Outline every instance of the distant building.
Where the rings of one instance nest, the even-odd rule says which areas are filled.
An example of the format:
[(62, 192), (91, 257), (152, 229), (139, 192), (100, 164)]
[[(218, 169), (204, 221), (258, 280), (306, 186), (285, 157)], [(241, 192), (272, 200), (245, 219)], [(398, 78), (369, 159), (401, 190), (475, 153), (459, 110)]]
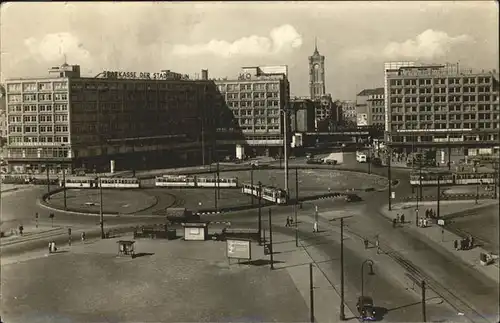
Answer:
[[(258, 154), (262, 153), (273, 156), (282, 152), (285, 121), (287, 125), (287, 131), (291, 132), (290, 117), (284, 118), (284, 113), (280, 112), (285, 110), (289, 106), (290, 96), (290, 87), (288, 79), (288, 67), (283, 65), (278, 66), (267, 66), (243, 67), (238, 77), (234, 79), (222, 79), (214, 80), (221, 95), (220, 104), (225, 105), (232, 113), (240, 131), (244, 137), (237, 146), (236, 153), (238, 158), (248, 155)], [(245, 147), (252, 151), (245, 153)], [(290, 136), (286, 139), (290, 142)]]
[(115, 160), (118, 168), (174, 164), (185, 164), (189, 161), (201, 160), (203, 145), (202, 129), (205, 134), (205, 141), (214, 136), (215, 128), (213, 115), (220, 115), (218, 111), (213, 110), (217, 90), (212, 81), (190, 80), (184, 75), (167, 71), (156, 73), (104, 72), (95, 77), (81, 77), (79, 65), (64, 64), (49, 70), (51, 77), (41, 78), (12, 79), (6, 80), (8, 140), (7, 145), (7, 159), (10, 171), (42, 173), (48, 168), (51, 172), (56, 173), (63, 169), (83, 168), (89, 170), (108, 170), (111, 160)]
[(425, 64), (418, 65), (412, 62), (385, 63), (385, 130), (388, 134), (388, 142), (411, 145), (411, 141), (433, 143), (452, 141), (467, 142), (489, 143), (498, 145), (499, 115), (499, 81), (497, 72), (476, 72), (460, 69), (459, 65)]
[(376, 88), (374, 89), (366, 89), (357, 94), (356, 101), (356, 118), (358, 126), (375, 126), (383, 130), (385, 123), (384, 92), (384, 88)]
[(348, 125), (356, 125), (356, 102), (351, 100), (342, 100), (344, 101), (340, 101), (342, 116), (344, 123)]
[(325, 56), (319, 54), (319, 52), (317, 48), (317, 44), (315, 44), (315, 49), (312, 56), (309, 57), (309, 62), (310, 80), (309, 84), (310, 90), (310, 98), (313, 100), (317, 100), (322, 98), (326, 94), (325, 73)]
[(296, 133), (299, 132), (311, 132), (315, 131), (315, 109), (314, 102), (307, 98), (292, 98), (290, 102), (290, 108), (292, 112), (291, 117), (291, 130)]
[(7, 127), (6, 108), (6, 100), (5, 89), (4, 87), (0, 85), (0, 146), (3, 146), (7, 139)]

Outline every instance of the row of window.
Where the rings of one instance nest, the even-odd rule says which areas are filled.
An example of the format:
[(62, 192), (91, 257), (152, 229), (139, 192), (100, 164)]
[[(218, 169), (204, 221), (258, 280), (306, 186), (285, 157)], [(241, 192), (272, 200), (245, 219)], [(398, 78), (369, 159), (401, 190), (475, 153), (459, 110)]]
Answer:
[(69, 156), (69, 148), (59, 148), (45, 147), (43, 148), (9, 148), (8, 150), (10, 157), (17, 158), (42, 158), (46, 157), (59, 158), (65, 158)]
[[(400, 121), (407, 120), (405, 121), (414, 120), (418, 120), (422, 121), (425, 120), (444, 120), (442, 121), (450, 120), (454, 121), (455, 120), (476, 120), (476, 114), (449, 114), (451, 115), (443, 114), (434, 114), (430, 115), (405, 115), (407, 116), (399, 115), (392, 115), (391, 117), (392, 121)], [(477, 115), (477, 119), (482, 120), (486, 120), (490, 121), (499, 120), (500, 117), (497, 113), (496, 115), (492, 114), (479, 113)]]
[(250, 131), (257, 132), (276, 132), (280, 130), (279, 127), (280, 126), (258, 126), (244, 125), (240, 125), (240, 129), (244, 132), (252, 132)]
[(205, 84), (198, 84), (191, 82), (161, 82), (155, 81), (144, 83), (146, 82), (86, 82), (75, 82), (71, 84), (71, 90), (97, 90), (95, 89), (103, 90), (136, 90), (140, 91), (163, 90), (169, 90), (177, 92), (181, 92), (203, 86), (204, 88)]
[(52, 142), (59, 143), (68, 143), (69, 141), (68, 136), (9, 136), (9, 144), (31, 143), (54, 143)]
[(68, 132), (68, 126), (23, 126), (25, 127), (19, 126), (9, 126), (9, 132), (10, 134), (15, 133), (22, 133), (24, 127), (24, 133), (38, 133), (36, 132), (45, 133), (49, 133), (53, 132), (54, 129), (56, 133), (57, 132)]
[[(420, 123), (417, 129), (477, 129), (475, 128), (482, 129), (496, 129), (500, 128), (500, 126), (496, 123), (455, 123), (437, 122), (435, 123)], [(411, 128), (405, 127), (405, 123), (394, 124), (394, 122), (391, 126), (392, 131), (407, 129)]]
[(68, 116), (67, 114), (45, 115), (41, 114), (43, 115), (25, 115), (23, 116), (9, 115), (8, 119), (9, 123), (15, 123), (28, 122), (32, 123), (39, 122), (67, 122), (68, 120)]
[(231, 84), (218, 84), (217, 87), (220, 93), (239, 91), (268, 91), (279, 90), (279, 83), (275, 82), (273, 83), (259, 83)]
[(8, 97), (8, 103), (34, 102), (36, 102), (41, 101), (39, 102), (48, 101), (67, 101), (68, 99), (68, 94), (66, 93), (54, 93), (53, 95), (50, 93), (39, 93), (37, 94), (22, 94), (24, 95), (16, 94), (9, 94)]
[(244, 109), (238, 110), (234, 109), (236, 110), (232, 110), (233, 115), (238, 116), (236, 115), (247, 116), (253, 116), (251, 115), (258, 116), (266, 116), (264, 115), (271, 116), (279, 116), (279, 110), (277, 109)]
[(477, 81), (475, 77), (467, 77), (465, 78), (449, 78), (417, 79), (391, 79), (389, 83), (392, 86), (402, 86), (403, 84), (406, 86), (414, 86), (419, 85), (419, 86), (442, 85), (446, 85), (446, 84), (450, 85), (473, 84), (487, 84), (491, 83), (492, 77), (477, 77)]
[(497, 99), (497, 95), (452, 95), (448, 96), (442, 95), (444, 96), (429, 96), (411, 97), (405, 96), (407, 97), (391, 97), (391, 103), (417, 103), (422, 102), (426, 103), (437, 102), (477, 102), (475, 101), (483, 102), (494, 101)]
[(444, 87), (440, 88), (407, 88), (403, 89), (397, 88), (392, 88), (390, 92), (392, 96), (393, 95), (413, 95), (422, 94), (429, 95), (436, 94), (459, 93), (485, 93), (494, 92), (492, 86), (488, 86), (470, 87), (464, 86), (463, 88), (459, 87), (452, 87), (448, 88)]
[(9, 113), (20, 113), (24, 112), (26, 113), (33, 112), (37, 112), (68, 111), (68, 105), (66, 104), (57, 103), (55, 104), (42, 104), (36, 105), (36, 104), (14, 105), (9, 105), (9, 110), (8, 108)]
[(226, 95), (226, 99), (228, 100), (241, 99), (245, 100), (273, 98), (279, 98), (279, 92), (259, 92), (255, 93), (227, 93)]
[(24, 92), (28, 92), (60, 90), (65, 90), (69, 87), (66, 81), (56, 81), (52, 82), (48, 82), (35, 82), (13, 83), (7, 84), (7, 92), (10, 93), (19, 92), (23, 91)]

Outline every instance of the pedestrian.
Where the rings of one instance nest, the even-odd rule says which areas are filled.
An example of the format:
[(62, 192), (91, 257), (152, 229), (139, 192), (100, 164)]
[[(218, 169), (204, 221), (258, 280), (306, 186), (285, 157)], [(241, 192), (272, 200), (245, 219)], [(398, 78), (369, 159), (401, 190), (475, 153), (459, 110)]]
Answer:
[(293, 218), (291, 217), (293, 216), (288, 217), (290, 218), (290, 224), (291, 226), (294, 222)]
[(49, 241), (48, 246), (49, 253), (52, 253), (52, 242), (50, 242)]
[(315, 221), (313, 227), (313, 232), (318, 232), (318, 223), (319, 222)]
[(419, 218), (418, 223), (418, 227), (423, 227), (423, 219), (421, 218)]
[(85, 240), (85, 232), (82, 232), (81, 235), (81, 241), (84, 242)]
[(396, 223), (400, 221), (400, 216), (398, 212), (396, 219)]
[(380, 252), (380, 246), (379, 239), (377, 236), (376, 240), (375, 245), (376, 243), (377, 253), (378, 255)]
[(464, 250), (464, 240), (462, 237), (460, 240), (460, 245), (459, 250)]
[(406, 223), (405, 222), (405, 218), (404, 214), (401, 214), (401, 215), (400, 219), (402, 224)]
[(24, 229), (24, 228), (22, 224), (21, 224), (18, 229), (19, 229), (19, 232), (22, 237)]
[(472, 235), (471, 235), (469, 240), (470, 242), (470, 248), (471, 250), (474, 246), (474, 239)]
[(397, 228), (396, 227), (397, 220), (395, 219), (393, 219), (392, 224), (393, 224), (393, 228)]
[(429, 215), (429, 209), (426, 209), (425, 212), (425, 217), (427, 218)]
[(290, 220), (288, 216), (287, 215), (285, 227), (289, 227), (290, 224), (289, 221)]
[(364, 241), (364, 245), (365, 249), (368, 249), (368, 243), (369, 245), (368, 239), (365, 238)]
[(458, 250), (458, 242), (455, 238), (454, 243), (454, 249), (457, 250)]

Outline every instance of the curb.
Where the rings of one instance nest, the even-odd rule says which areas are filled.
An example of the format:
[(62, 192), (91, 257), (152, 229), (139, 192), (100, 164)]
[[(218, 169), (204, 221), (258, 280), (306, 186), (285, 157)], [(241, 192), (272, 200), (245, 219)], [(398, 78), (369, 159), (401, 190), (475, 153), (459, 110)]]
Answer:
[[(53, 229), (42, 232), (41, 232), (32, 236), (27, 237), (24, 239), (18, 240), (8, 241), (4, 243), (0, 244), (0, 248), (8, 247), (9, 246), (23, 243), (28, 242), (35, 241), (41, 239), (49, 238), (60, 235), (65, 234), (62, 227), (61, 227)], [(55, 231), (59, 231), (60, 232), (55, 232)]]
[(20, 189), (16, 187), (16, 188), (7, 189), (0, 192), (1, 193), (3, 194), (4, 193), (15, 191), (19, 190)]
[[(457, 194), (446, 194), (439, 199), (443, 201), (464, 200), (475, 200), (476, 198), (476, 194), (459, 193)], [(478, 199), (496, 199), (496, 197), (492, 194), (481, 194), (477, 195)], [(437, 197), (433, 195), (428, 195), (420, 197), (420, 200), (427, 201), (436, 201)], [(403, 198), (403, 201), (411, 201), (415, 200), (415, 197), (407, 197)]]

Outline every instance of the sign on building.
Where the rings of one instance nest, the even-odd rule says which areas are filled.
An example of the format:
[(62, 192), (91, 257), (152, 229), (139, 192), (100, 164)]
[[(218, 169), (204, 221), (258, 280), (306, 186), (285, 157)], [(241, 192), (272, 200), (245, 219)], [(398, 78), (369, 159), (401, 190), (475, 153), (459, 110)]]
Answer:
[(231, 258), (235, 259), (240, 259), (251, 260), (251, 241), (249, 240), (233, 239), (228, 239), (227, 242), (227, 256), (230, 260)]
[(368, 126), (368, 114), (364, 113), (361, 113), (357, 114), (357, 126)]

